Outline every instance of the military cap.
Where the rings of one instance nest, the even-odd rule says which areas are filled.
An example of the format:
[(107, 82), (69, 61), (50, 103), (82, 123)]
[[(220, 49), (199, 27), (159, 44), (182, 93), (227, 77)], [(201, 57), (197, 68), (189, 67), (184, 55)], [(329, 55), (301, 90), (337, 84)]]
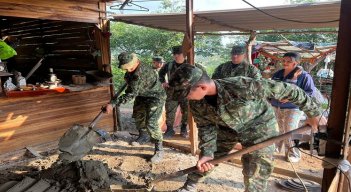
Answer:
[(174, 92), (173, 93), (173, 98), (174, 100), (178, 100), (185, 97), (189, 94), (191, 87), (195, 85), (201, 78), (203, 74), (203, 72), (201, 69), (189, 64), (182, 64), (174, 73), (171, 77), (169, 82), (169, 86), (173, 87)]
[(125, 66), (130, 66), (136, 64), (136, 62), (138, 59), (136, 55), (137, 54), (131, 53), (123, 52), (118, 55), (119, 64), (118, 67), (121, 68), (123, 67), (121, 66), (127, 65)]
[(165, 62), (162, 56), (154, 56), (152, 59), (152, 60), (157, 62), (164, 63)]
[(182, 46), (174, 46), (172, 49), (172, 54), (182, 54), (183, 52)]
[(238, 55), (245, 54), (246, 52), (246, 47), (244, 46), (238, 45), (236, 45), (232, 47), (231, 54), (234, 55)]

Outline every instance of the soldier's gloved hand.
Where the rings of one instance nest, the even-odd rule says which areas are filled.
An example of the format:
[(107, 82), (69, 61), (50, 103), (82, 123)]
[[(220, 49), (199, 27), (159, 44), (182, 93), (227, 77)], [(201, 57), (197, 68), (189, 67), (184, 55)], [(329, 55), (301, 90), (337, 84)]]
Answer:
[(212, 158), (214, 157), (210, 157), (205, 156), (201, 157), (198, 161), (196, 167), (197, 165), (197, 168), (201, 173), (206, 172), (214, 168), (214, 165), (210, 163), (207, 162), (214, 159)]

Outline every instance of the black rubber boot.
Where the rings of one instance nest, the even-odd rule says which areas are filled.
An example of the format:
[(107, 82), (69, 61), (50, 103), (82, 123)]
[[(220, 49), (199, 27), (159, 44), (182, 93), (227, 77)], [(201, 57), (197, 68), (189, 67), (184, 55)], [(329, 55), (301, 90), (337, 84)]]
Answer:
[(150, 161), (153, 163), (157, 163), (161, 161), (163, 159), (164, 153), (162, 141), (157, 141), (155, 144), (155, 150), (154, 154), (151, 158)]
[(149, 132), (144, 131), (140, 131), (139, 133), (139, 137), (134, 141), (130, 144), (134, 146), (142, 145), (150, 141), (150, 137), (148, 133)]
[(181, 127), (181, 132), (180, 133), (183, 138), (188, 138), (189, 136), (187, 130), (187, 124), (182, 124)]
[(193, 181), (189, 179), (187, 179), (187, 180), (183, 186), (177, 190), (175, 191), (180, 192), (196, 192), (197, 190), (197, 182)]
[(175, 134), (175, 130), (174, 132), (173, 126), (167, 125), (167, 129), (165, 133), (163, 134), (163, 138), (170, 138), (174, 136)]

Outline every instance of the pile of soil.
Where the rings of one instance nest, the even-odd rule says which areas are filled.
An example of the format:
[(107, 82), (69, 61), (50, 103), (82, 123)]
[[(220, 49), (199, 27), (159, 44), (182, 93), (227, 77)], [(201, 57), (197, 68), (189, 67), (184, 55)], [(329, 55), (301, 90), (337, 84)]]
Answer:
[(110, 189), (110, 177), (111, 171), (108, 167), (108, 165), (101, 162), (102, 161), (88, 160), (81, 160), (83, 161), (78, 161), (67, 164), (62, 164), (54, 163), (50, 168), (39, 171), (31, 172), (25, 175), (23, 179), (16, 183), (12, 180), (5, 183), (2, 188), (0, 185), (0, 191), (29, 191), (38, 192), (45, 191), (50, 189), (54, 191), (68, 191), (72, 192), (77, 191), (95, 191), (98, 189)]

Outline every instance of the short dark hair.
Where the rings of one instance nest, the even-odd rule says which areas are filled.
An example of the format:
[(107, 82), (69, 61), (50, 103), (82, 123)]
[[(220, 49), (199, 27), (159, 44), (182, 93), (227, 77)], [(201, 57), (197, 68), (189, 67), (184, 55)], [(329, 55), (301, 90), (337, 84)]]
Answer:
[(172, 54), (182, 54), (183, 53), (183, 49), (181, 45), (176, 46), (172, 47)]
[(239, 55), (246, 54), (246, 47), (242, 45), (235, 45), (232, 47), (231, 54), (232, 55)]
[(294, 59), (295, 61), (300, 62), (301, 58), (300, 54), (296, 52), (288, 52), (284, 54), (283, 57), (289, 57)]
[(201, 84), (207, 84), (211, 82), (211, 79), (206, 72), (204, 72), (199, 80), (193, 87), (198, 85)]

